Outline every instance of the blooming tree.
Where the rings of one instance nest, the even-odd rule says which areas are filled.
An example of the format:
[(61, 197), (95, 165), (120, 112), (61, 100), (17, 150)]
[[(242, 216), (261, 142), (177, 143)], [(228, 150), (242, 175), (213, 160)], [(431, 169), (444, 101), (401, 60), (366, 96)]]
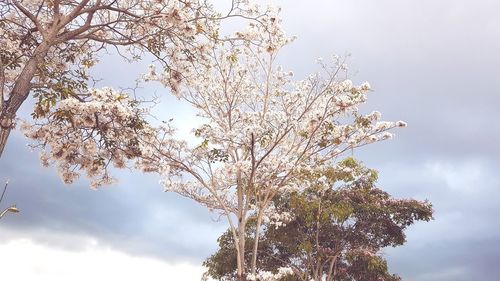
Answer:
[(82, 102), (88, 101), (88, 69), (98, 62), (98, 52), (109, 47), (114, 47), (118, 53), (130, 60), (136, 60), (146, 53), (153, 55), (176, 76), (181, 75), (184, 69), (171, 58), (182, 52), (191, 61), (203, 59), (204, 47), (205, 42), (216, 39), (218, 35), (218, 26), (221, 19), (238, 16), (241, 12), (243, 0), (228, 1), (232, 6), (226, 14), (216, 13), (212, 6), (205, 1), (199, 0), (80, 0), (2, 0), (0, 4), (0, 157), (15, 122), (15, 116), (21, 105), (31, 96), (37, 99), (33, 117), (42, 118), (51, 113), (51, 109), (60, 101), (71, 97)]
[[(56, 162), (66, 182), (71, 182), (80, 170), (95, 178), (95, 187), (110, 181), (106, 168), (111, 163), (121, 168), (128, 158), (134, 159), (136, 167), (142, 171), (160, 173), (165, 189), (193, 199), (212, 210), (219, 212), (227, 219), (234, 242), (237, 260), (237, 276), (239, 280), (257, 276), (257, 259), (261, 224), (273, 221), (277, 226), (286, 215), (273, 212), (273, 200), (277, 195), (307, 189), (299, 175), (331, 167), (343, 153), (367, 144), (391, 138), (392, 134), (386, 131), (398, 126), (405, 127), (405, 122), (381, 122), (379, 111), (361, 115), (357, 107), (365, 102), (371, 86), (367, 83), (356, 85), (347, 78), (347, 70), (342, 58), (334, 57), (331, 64), (321, 63), (322, 71), (301, 80), (294, 80), (292, 72), (284, 70), (276, 61), (280, 50), (294, 40), (282, 30), (277, 8), (263, 9), (250, 3), (245, 10), (239, 9), (241, 18), (253, 19), (245, 30), (226, 37), (218, 35), (186, 47), (180, 43), (164, 50), (168, 59), (159, 71), (154, 64), (144, 76), (144, 80), (159, 81), (169, 88), (174, 95), (195, 108), (203, 124), (193, 131), (200, 144), (192, 146), (174, 136), (175, 130), (168, 121), (158, 127), (147, 122), (148, 109), (120, 93), (109, 89), (87, 91), (82, 102), (73, 95), (49, 109), (48, 117), (33, 126), (26, 126), (27, 134), (45, 149), (42, 159), (45, 163)], [(245, 262), (247, 223), (251, 217), (255, 218), (254, 237), (250, 265)], [(200, 28), (192, 20), (193, 36), (200, 30), (214, 30), (207, 22)], [(199, 11), (188, 5), (188, 11)], [(285, 274), (288, 270), (284, 269), (278, 274)]]
[[(299, 176), (309, 171), (325, 169), (335, 164), (337, 159), (342, 153), (367, 144), (391, 138), (392, 134), (386, 131), (397, 126), (404, 127), (404, 122), (381, 122), (379, 111), (364, 115), (358, 111), (358, 106), (364, 103), (371, 86), (367, 83), (356, 85), (346, 77), (347, 71), (343, 60), (338, 57), (333, 57), (333, 67), (323, 62), (321, 73), (313, 74), (303, 80), (294, 81), (292, 72), (283, 70), (276, 62), (280, 50), (292, 41), (282, 30), (278, 10), (270, 7), (264, 14), (256, 7), (248, 10), (248, 16), (265, 15), (258, 18), (258, 22), (252, 22), (245, 31), (237, 32), (235, 36), (245, 40), (239, 41), (213, 41), (211, 60), (194, 64), (181, 80), (169, 71), (156, 71), (153, 66), (146, 79), (157, 80), (171, 87), (174, 94), (194, 107), (203, 121), (202, 125), (193, 131), (200, 140), (199, 145), (193, 147), (168, 137), (170, 128), (166, 128), (156, 139), (138, 164), (144, 171), (155, 171), (164, 176), (163, 184), (166, 191), (172, 191), (193, 199), (212, 210), (218, 210), (227, 218), (236, 247), (238, 280), (242, 280), (249, 276), (256, 276), (256, 265), (261, 224), (266, 220), (279, 219), (280, 215), (270, 216), (269, 211), (273, 205), (273, 198), (278, 194), (301, 190), (307, 187)], [(252, 215), (256, 221), (252, 251), (252, 258), (248, 266), (245, 262), (245, 241), (247, 222)], [(177, 61), (186, 61), (185, 55), (181, 54)]]

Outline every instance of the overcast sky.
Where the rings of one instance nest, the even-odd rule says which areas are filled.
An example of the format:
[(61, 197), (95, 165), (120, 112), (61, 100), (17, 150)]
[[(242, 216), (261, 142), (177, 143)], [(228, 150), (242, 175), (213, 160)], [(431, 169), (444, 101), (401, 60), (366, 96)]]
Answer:
[[(298, 40), (283, 51), (281, 62), (300, 77), (317, 70), (315, 58), (352, 53), (349, 63), (355, 82), (369, 81), (374, 89), (363, 109), (381, 111), (385, 120), (407, 120), (409, 127), (396, 132), (396, 139), (355, 150), (354, 156), (380, 172), (380, 186), (396, 197), (405, 198), (429, 199), (435, 207), (435, 220), (428, 223), (418, 223), (409, 229), (407, 243), (402, 247), (384, 250), (392, 272), (400, 274), (405, 280), (426, 281), (493, 281), (500, 275), (500, 219), (500, 122), (500, 2), (492, 0), (442, 0), (438, 1), (394, 0), (330, 0), (286, 1), (274, 1), (283, 8), (282, 14), (287, 32), (298, 36)], [(146, 274), (146, 280), (198, 280), (202, 272), (201, 262), (216, 249), (216, 239), (227, 226), (197, 204), (174, 194), (163, 193), (157, 178), (128, 171), (117, 171), (121, 183), (95, 191), (90, 190), (85, 180), (66, 187), (59, 179), (54, 169), (40, 167), (37, 152), (30, 152), (26, 146), (27, 140), (18, 132), (13, 132), (0, 163), (0, 180), (11, 179), (3, 207), (16, 203), (21, 213), (4, 217), (0, 223), (0, 266), (2, 279), (31, 280), (87, 280), (91, 278), (133, 280)], [(141, 67), (124, 65), (118, 58), (106, 56), (95, 73), (106, 79), (104, 85), (130, 86), (141, 71)], [(155, 91), (164, 97), (163, 115), (175, 117), (175, 123), (187, 133), (194, 120), (191, 109), (169, 97), (165, 89), (151, 87), (146, 91)], [(29, 105), (23, 108), (25, 118), (31, 109)]]

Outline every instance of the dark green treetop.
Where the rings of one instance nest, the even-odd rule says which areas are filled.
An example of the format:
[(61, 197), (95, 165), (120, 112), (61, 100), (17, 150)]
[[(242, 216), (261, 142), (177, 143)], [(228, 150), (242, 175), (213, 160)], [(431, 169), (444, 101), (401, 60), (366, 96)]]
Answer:
[[(378, 176), (376, 171), (365, 167), (354, 159), (348, 158), (331, 170), (304, 174), (304, 180), (313, 183), (302, 193), (283, 194), (274, 201), (277, 212), (291, 212), (293, 218), (283, 226), (266, 225), (264, 232), (260, 239), (258, 267), (260, 271), (276, 272), (279, 267), (291, 267), (295, 274), (280, 279), (283, 281), (302, 280), (325, 280), (392, 281), (401, 280), (399, 276), (390, 273), (386, 261), (380, 254), (381, 249), (389, 246), (393, 247), (405, 244), (405, 229), (417, 221), (430, 221), (433, 211), (430, 202), (410, 199), (396, 199), (375, 186)], [(208, 269), (208, 275), (219, 280), (235, 280), (236, 272), (236, 258), (234, 254), (234, 242), (228, 230), (218, 238), (219, 250), (203, 263)], [(248, 245), (253, 245), (253, 229), (251, 221), (247, 230)], [(329, 187), (325, 189), (325, 181)]]

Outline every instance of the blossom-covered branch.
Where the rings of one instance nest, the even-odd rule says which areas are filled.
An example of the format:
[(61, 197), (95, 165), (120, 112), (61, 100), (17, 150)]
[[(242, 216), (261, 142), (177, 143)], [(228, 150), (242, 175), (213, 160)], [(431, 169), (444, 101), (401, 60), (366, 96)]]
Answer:
[(166, 1), (146, 0), (86, 0), (82, 1), (64, 0), (43, 1), (39, 0), (5, 0), (0, 3), (0, 157), (14, 123), (17, 111), (31, 94), (38, 100), (32, 116), (36, 118), (44, 117), (56, 103), (70, 96), (77, 96), (88, 91), (88, 69), (98, 62), (99, 51), (111, 47), (132, 62), (145, 54), (152, 54), (165, 66), (180, 74), (184, 70), (171, 59), (178, 52), (189, 54), (191, 60), (203, 60), (205, 45), (208, 41), (217, 40), (220, 20), (242, 14), (245, 4), (245, 0), (227, 0), (231, 5), (230, 11), (219, 13), (206, 1), (192, 0), (170, 0)]

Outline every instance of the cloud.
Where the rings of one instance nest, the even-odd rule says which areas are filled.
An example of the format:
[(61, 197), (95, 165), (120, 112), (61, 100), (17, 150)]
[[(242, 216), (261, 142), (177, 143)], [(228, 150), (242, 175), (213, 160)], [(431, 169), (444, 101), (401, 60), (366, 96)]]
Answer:
[(27, 239), (15, 239), (0, 245), (0, 263), (2, 267), (2, 275), (3, 279), (20, 280), (59, 281), (72, 280), (76, 281), (99, 280), (121, 280), (125, 281), (132, 280), (199, 280), (204, 270), (201, 266), (185, 263), (169, 263), (159, 260), (146, 257), (138, 257), (129, 255), (101, 245), (95, 240), (88, 238), (83, 241), (78, 239), (84, 249), (80, 252), (72, 252), (37, 243)]
[(500, 238), (500, 226), (497, 222), (497, 215), (500, 211), (500, 200), (498, 195), (500, 188), (500, 182), (496, 176), (498, 167), (486, 161), (470, 159), (458, 163), (451, 161), (430, 161), (414, 165), (405, 165), (400, 162), (380, 166), (381, 178), (380, 185), (396, 197), (426, 199), (433, 203), (435, 211), (435, 220), (427, 223), (418, 223), (407, 230), (407, 243), (401, 247), (385, 250), (391, 270), (402, 275), (405, 280), (441, 280), (445, 281), (466, 280), (494, 280), (499, 270), (490, 264), (500, 258)]
[(54, 168), (42, 168), (38, 161), (38, 153), (29, 151), (22, 143), (26, 140), (18, 133), (14, 133), (4, 157), (9, 161), (0, 161), (0, 179), (9, 177), (11, 180), (3, 204), (16, 204), (21, 211), (19, 214), (7, 216), (2, 220), (2, 229), (18, 233), (4, 239), (21, 236), (34, 241), (73, 250), (80, 250), (71, 240), (65, 241), (51, 237), (50, 233), (55, 233), (59, 235), (78, 234), (94, 236), (115, 249), (138, 255), (149, 255), (168, 260), (200, 262), (215, 250), (217, 235), (226, 228), (224, 224), (214, 222), (215, 217), (202, 207), (192, 201), (170, 193), (164, 193), (155, 176), (123, 171), (112, 172), (120, 179), (119, 184), (91, 191), (87, 181), (81, 180), (70, 186), (63, 185)]

